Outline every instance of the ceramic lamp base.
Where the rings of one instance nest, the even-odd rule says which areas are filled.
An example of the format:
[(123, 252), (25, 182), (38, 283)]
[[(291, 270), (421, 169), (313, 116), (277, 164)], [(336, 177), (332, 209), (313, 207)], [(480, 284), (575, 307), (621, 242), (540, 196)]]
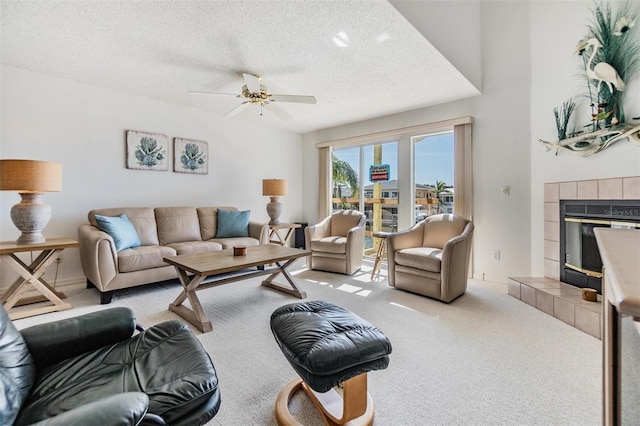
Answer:
[(51, 218), (51, 210), (50, 206), (42, 202), (42, 193), (20, 193), (22, 198), (21, 202), (13, 206), (11, 210), (11, 217), (14, 224), (22, 233), (20, 237), (16, 240), (16, 244), (36, 244), (45, 242), (45, 238), (42, 232)]
[(279, 201), (279, 196), (271, 196), (269, 202), (266, 207), (267, 212), (270, 218), (269, 225), (280, 225), (279, 217), (281, 213), (281, 205)]

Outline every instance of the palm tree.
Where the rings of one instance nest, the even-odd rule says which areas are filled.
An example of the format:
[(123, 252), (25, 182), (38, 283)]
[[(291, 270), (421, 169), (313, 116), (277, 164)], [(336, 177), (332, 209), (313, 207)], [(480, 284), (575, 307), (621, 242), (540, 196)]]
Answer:
[(440, 196), (441, 193), (449, 193), (451, 192), (448, 188), (445, 182), (436, 180), (435, 189), (435, 193), (437, 201), (437, 204), (436, 213), (441, 213)]
[(357, 197), (359, 193), (359, 182), (358, 175), (348, 162), (338, 159), (334, 154), (332, 157), (332, 171), (333, 193), (333, 198), (342, 198), (342, 185), (349, 187), (351, 191), (351, 197)]

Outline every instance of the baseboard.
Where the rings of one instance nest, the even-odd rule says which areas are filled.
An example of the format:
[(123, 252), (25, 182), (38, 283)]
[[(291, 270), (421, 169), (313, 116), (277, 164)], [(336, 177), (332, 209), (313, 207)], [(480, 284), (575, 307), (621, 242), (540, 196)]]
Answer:
[(478, 273), (474, 273), (472, 278), (481, 281), (489, 281), (499, 283), (507, 284), (507, 278), (503, 276), (500, 276), (486, 273), (476, 272)]

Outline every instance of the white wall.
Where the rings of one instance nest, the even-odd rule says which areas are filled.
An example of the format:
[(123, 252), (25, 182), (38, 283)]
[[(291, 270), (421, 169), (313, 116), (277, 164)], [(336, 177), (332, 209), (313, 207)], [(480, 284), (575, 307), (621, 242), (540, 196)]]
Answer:
[[(474, 98), (311, 133), (304, 136), (304, 172), (303, 187), (317, 188), (318, 160), (314, 143), (468, 115), (475, 117), (473, 130), (474, 170), (474, 220), (476, 227), (474, 235), (474, 275), (489, 280), (506, 281), (507, 275), (528, 274), (530, 233), (526, 225), (529, 221), (529, 134), (529, 88), (530, 80), (528, 16), (528, 2), (484, 2), (477, 18), (482, 24), (482, 95)], [(317, 189), (303, 194), (304, 216), (312, 221), (317, 219)], [(412, 21), (417, 29), (429, 21), (429, 2), (425, 2), (422, 17), (413, 10)], [(502, 185), (511, 185), (511, 196), (503, 197), (500, 191)], [(502, 256), (500, 261), (491, 260), (491, 250), (501, 250)], [(451, 29), (457, 24), (451, 21)]]
[[(583, 106), (573, 115), (580, 118), (580, 124), (590, 123), (590, 113), (587, 100), (578, 96), (586, 91), (586, 84), (579, 74), (582, 58), (573, 54), (579, 41), (586, 35), (588, 23), (593, 21), (591, 10), (594, 2), (573, 1), (535, 2), (531, 3), (531, 54), (532, 70), (531, 93), (531, 128), (530, 143), (531, 165), (531, 231), (532, 275), (544, 276), (544, 216), (543, 187), (545, 182), (572, 181), (599, 178), (634, 176), (640, 175), (640, 146), (626, 140), (618, 142), (600, 153), (585, 158), (568, 152), (561, 152), (556, 156), (554, 152), (547, 152), (537, 139), (557, 140), (553, 109), (570, 98)], [(640, 116), (640, 78), (627, 84), (625, 99), (625, 110), (627, 118)], [(613, 9), (622, 3), (611, 1)]]
[(482, 60), (481, 37), (478, 36), (481, 30), (481, 20), (479, 19), (481, 2), (475, 1), (430, 0), (426, 6), (424, 1), (410, 0), (389, 0), (389, 1), (442, 55), (479, 90), (482, 91), (482, 72), (481, 68)]
[[(267, 223), (266, 205), (270, 199), (262, 196), (261, 179), (266, 178), (285, 178), (288, 182), (288, 195), (280, 199), (283, 205), (282, 221), (299, 221), (301, 206), (301, 135), (267, 127), (247, 125), (240, 120), (217, 117), (205, 112), (6, 66), (1, 67), (1, 112), (0, 157), (36, 159), (61, 162), (63, 166), (63, 192), (44, 194), (44, 200), (52, 207), (53, 216), (44, 233), (46, 237), (65, 236), (77, 238), (77, 226), (87, 222), (87, 212), (93, 208), (135, 206), (206, 206), (229, 205), (252, 210), (251, 219)], [(138, 130), (166, 134), (170, 139), (170, 171), (144, 171), (125, 169), (125, 130)], [(173, 173), (172, 137), (181, 137), (206, 141), (209, 145), (209, 175)], [(10, 207), (21, 199), (15, 192), (0, 192), (0, 240), (15, 240), (19, 234), (9, 216)], [(77, 249), (65, 250), (59, 282), (84, 281)], [(5, 285), (11, 281), (3, 267), (0, 282)]]
[[(546, 151), (537, 139), (553, 140), (556, 136), (553, 109), (572, 96), (575, 101), (585, 84), (578, 76), (579, 58), (573, 55), (578, 42), (586, 33), (587, 25), (592, 19), (593, 1), (533, 1), (527, 2), (483, 1), (478, 15), (482, 55), (482, 95), (475, 98), (312, 133), (304, 136), (304, 155), (305, 187), (315, 182), (318, 166), (314, 143), (466, 115), (474, 116), (474, 219), (476, 226), (474, 238), (474, 272), (476, 277), (506, 282), (508, 276), (544, 276), (543, 186), (545, 182), (631, 176), (640, 175), (640, 146), (623, 140), (593, 157), (581, 157), (567, 152), (557, 155)], [(442, 12), (442, 2), (399, 2), (393, 2), (397, 9), (411, 14), (410, 20), (416, 28), (426, 33), (433, 18), (432, 11)], [(625, 108), (628, 117), (640, 116), (640, 78), (628, 83)], [(303, 194), (304, 215), (308, 218), (317, 216), (317, 192)], [(478, 2), (461, 0), (451, 7), (459, 8), (462, 4), (476, 10)], [(500, 195), (500, 185), (511, 185), (511, 195), (507, 197)], [(440, 39), (438, 47), (443, 53), (461, 51), (455, 48), (451, 50)], [(503, 253), (500, 261), (492, 260), (491, 253), (495, 248)], [(440, 24), (456, 28), (453, 21)], [(610, 2), (615, 9), (621, 2)], [(589, 114), (583, 109), (575, 114)], [(472, 56), (469, 61), (472, 65), (476, 59)]]

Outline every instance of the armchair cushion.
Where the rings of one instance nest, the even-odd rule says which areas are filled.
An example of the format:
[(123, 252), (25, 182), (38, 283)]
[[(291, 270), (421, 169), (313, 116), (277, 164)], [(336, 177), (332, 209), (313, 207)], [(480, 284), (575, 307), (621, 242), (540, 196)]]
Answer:
[(207, 404), (210, 399), (215, 399), (214, 409), (198, 415), (202, 424), (211, 419), (217, 410), (220, 400), (216, 373), (209, 357), (198, 340), (190, 331), (187, 326), (176, 321), (169, 321), (154, 326), (132, 337), (117, 343), (105, 346), (93, 351), (65, 359), (38, 370), (38, 379), (28, 400), (23, 406), (18, 419), (18, 424), (29, 424), (59, 415), (65, 412), (97, 401), (108, 396), (130, 392), (143, 392), (149, 397), (149, 412), (161, 416), (167, 424), (175, 424), (185, 419), (196, 409)]
[(437, 215), (430, 217), (430, 220), (424, 222), (424, 232), (422, 245), (426, 247), (431, 247), (444, 248), (444, 245), (454, 236), (462, 234), (466, 225), (465, 220), (452, 220), (450, 215)]
[(21, 333), (25, 341), (38, 369), (57, 363), (65, 359), (98, 349), (130, 338), (134, 333), (136, 324), (133, 312), (127, 308), (121, 307), (95, 312), (80, 316), (49, 323), (42, 324), (23, 329)]
[(135, 425), (139, 424), (147, 412), (149, 400), (146, 394), (139, 392), (129, 392), (120, 394), (109, 396), (82, 406), (77, 407), (53, 417), (39, 422), (32, 426), (57, 426), (80, 425), (118, 426), (127, 425)]
[(27, 398), (36, 379), (35, 363), (22, 336), (9, 319), (5, 310), (0, 303), (0, 355), (0, 400), (0, 425), (12, 425), (24, 402)]
[(417, 247), (398, 250), (395, 254), (395, 262), (400, 265), (432, 272), (439, 273), (441, 269), (442, 256), (443, 252), (441, 249), (428, 247)]
[(319, 252), (346, 254), (346, 248), (347, 238), (343, 236), (328, 236), (330, 237), (325, 237), (318, 240), (311, 240), (311, 250)]
[(346, 236), (350, 229), (357, 226), (362, 218), (362, 214), (356, 211), (348, 213), (350, 212), (340, 212), (344, 214), (333, 214), (331, 217), (331, 235), (340, 236)]

